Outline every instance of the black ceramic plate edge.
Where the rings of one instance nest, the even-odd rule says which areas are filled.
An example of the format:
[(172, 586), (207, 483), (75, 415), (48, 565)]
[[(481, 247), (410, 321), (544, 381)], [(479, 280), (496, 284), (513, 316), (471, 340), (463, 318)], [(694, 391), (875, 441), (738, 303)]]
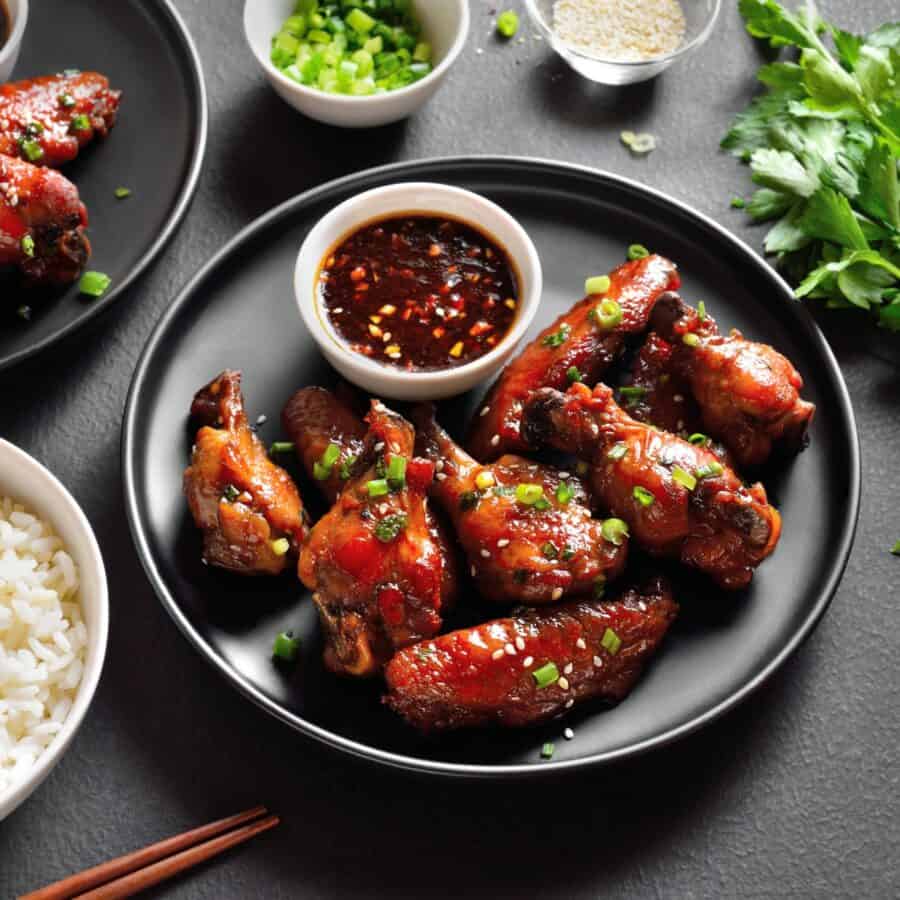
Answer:
[(167, 15), (183, 42), (186, 55), (191, 63), (192, 87), (197, 103), (198, 119), (196, 126), (198, 132), (193, 155), (181, 195), (165, 227), (123, 280), (119, 281), (106, 295), (90, 304), (85, 312), (60, 329), (34, 344), (0, 359), (0, 372), (46, 350), (55, 344), (67, 339), (107, 310), (145, 271), (156, 259), (180, 226), (194, 197), (205, 157), (208, 134), (208, 100), (201, 60), (194, 41), (182, 17), (170, 0), (154, 0)]
[[(599, 169), (546, 159), (513, 156), (471, 155), (395, 163), (358, 172), (334, 180), (285, 201), (242, 229), (187, 283), (154, 329), (138, 362), (127, 399), (121, 442), (122, 466), (127, 517), (139, 558), (159, 599), (180, 630), (218, 672), (261, 708), (300, 732), (354, 756), (411, 772), (470, 778), (535, 777), (560, 774), (632, 757), (664, 746), (690, 734), (726, 714), (766, 682), (811, 634), (830, 604), (846, 568), (858, 524), (861, 493), (861, 461), (859, 437), (849, 393), (836, 360), (822, 332), (785, 281), (751, 247), (709, 217), (662, 192), (625, 177)], [(779, 289), (781, 297), (796, 324), (816, 346), (827, 364), (827, 377), (839, 401), (849, 449), (849, 503), (839, 547), (835, 547), (827, 582), (809, 613), (787, 643), (755, 676), (714, 706), (681, 725), (646, 740), (581, 759), (534, 764), (488, 765), (443, 762), (385, 751), (333, 733), (284, 710), (217, 655), (190, 623), (170, 594), (156, 566), (138, 515), (138, 501), (132, 451), (144, 376), (169, 324), (201, 283), (246, 240), (293, 210), (354, 186), (363, 191), (386, 179), (439, 180), (441, 165), (457, 168), (494, 166), (511, 174), (517, 169), (568, 171), (596, 181), (600, 185), (614, 183), (638, 196), (642, 194), (689, 217), (744, 256), (748, 264), (764, 271)]]

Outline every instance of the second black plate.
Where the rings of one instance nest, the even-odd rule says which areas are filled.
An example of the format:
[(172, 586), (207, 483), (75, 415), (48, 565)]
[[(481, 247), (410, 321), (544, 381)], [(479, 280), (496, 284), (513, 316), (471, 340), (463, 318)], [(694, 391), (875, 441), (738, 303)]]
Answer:
[[(860, 482), (858, 442), (846, 388), (824, 339), (785, 285), (752, 251), (707, 219), (672, 200), (615, 176), (554, 163), (498, 157), (408, 163), (355, 175), (296, 198), (251, 225), (199, 274), (172, 306), (151, 339), (135, 376), (122, 437), (127, 507), (138, 551), (163, 604), (189, 639), (239, 690), (287, 723), (338, 748), (388, 764), (445, 774), (486, 775), (535, 774), (614, 759), (658, 745), (691, 731), (731, 707), (765, 679), (810, 632), (826, 608), (846, 563), (856, 522)], [(761, 567), (749, 592), (728, 596), (705, 584), (681, 597), (684, 610), (653, 665), (628, 699), (610, 712), (587, 708), (568, 718), (577, 739), (561, 743), (559, 722), (531, 731), (476, 732), (427, 741), (409, 730), (379, 703), (380, 685), (341, 680), (323, 671), (316, 616), (295, 578), (246, 580), (202, 566), (199, 540), (180, 491), (192, 438), (187, 428), (187, 411), (194, 391), (225, 367), (242, 368), (249, 415), (269, 417), (260, 434), (268, 441), (278, 437), (279, 410), (296, 388), (335, 380), (298, 316), (291, 288), (295, 256), (310, 227), (331, 207), (362, 190), (403, 180), (433, 180), (482, 192), (514, 214), (533, 237), (544, 266), (545, 291), (532, 335), (581, 296), (585, 276), (606, 271), (622, 261), (627, 244), (638, 241), (678, 262), (689, 301), (704, 300), (719, 322), (777, 346), (792, 359), (808, 382), (804, 394), (819, 406), (809, 450), (765, 480), (771, 496), (784, 515), (784, 535), (775, 555)], [(273, 637), (290, 627), (303, 639), (303, 658), (294, 673), (281, 673), (269, 659)], [(458, 434), (478, 397), (474, 394), (441, 405), (439, 418)], [(538, 757), (541, 742), (556, 739), (557, 753), (549, 764)], [(310, 500), (316, 490), (304, 482), (300, 488)]]

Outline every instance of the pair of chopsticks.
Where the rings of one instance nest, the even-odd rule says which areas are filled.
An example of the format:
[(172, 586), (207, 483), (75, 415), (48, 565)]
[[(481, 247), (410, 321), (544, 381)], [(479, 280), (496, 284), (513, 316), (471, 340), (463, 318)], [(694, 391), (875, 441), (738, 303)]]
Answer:
[(133, 852), (64, 879), (34, 892), (21, 896), (18, 900), (122, 900), (187, 870), (279, 824), (280, 818), (269, 814), (265, 806), (259, 806), (233, 816), (216, 821)]

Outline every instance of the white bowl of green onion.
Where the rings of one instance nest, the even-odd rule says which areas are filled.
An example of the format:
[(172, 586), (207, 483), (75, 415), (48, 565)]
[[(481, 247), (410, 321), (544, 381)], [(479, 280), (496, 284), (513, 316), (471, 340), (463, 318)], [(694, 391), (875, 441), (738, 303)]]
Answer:
[(247, 41), (275, 91), (295, 109), (318, 121), (343, 127), (373, 127), (404, 119), (424, 105), (438, 89), (464, 45), (469, 27), (468, 0), (245, 0), (244, 22)]

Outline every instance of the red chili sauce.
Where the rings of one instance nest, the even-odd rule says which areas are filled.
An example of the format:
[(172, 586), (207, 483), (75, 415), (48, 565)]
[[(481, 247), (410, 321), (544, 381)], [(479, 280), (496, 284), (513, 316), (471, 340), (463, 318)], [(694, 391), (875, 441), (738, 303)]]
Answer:
[(419, 215), (410, 215), (370, 222), (342, 241), (323, 261), (319, 284), (320, 300), (333, 327), (354, 351), (382, 363), (410, 371), (455, 368), (477, 359), (492, 350), (508, 332), (517, 315), (518, 292), (515, 274), (506, 253), (497, 243), (472, 226), (457, 220)]

